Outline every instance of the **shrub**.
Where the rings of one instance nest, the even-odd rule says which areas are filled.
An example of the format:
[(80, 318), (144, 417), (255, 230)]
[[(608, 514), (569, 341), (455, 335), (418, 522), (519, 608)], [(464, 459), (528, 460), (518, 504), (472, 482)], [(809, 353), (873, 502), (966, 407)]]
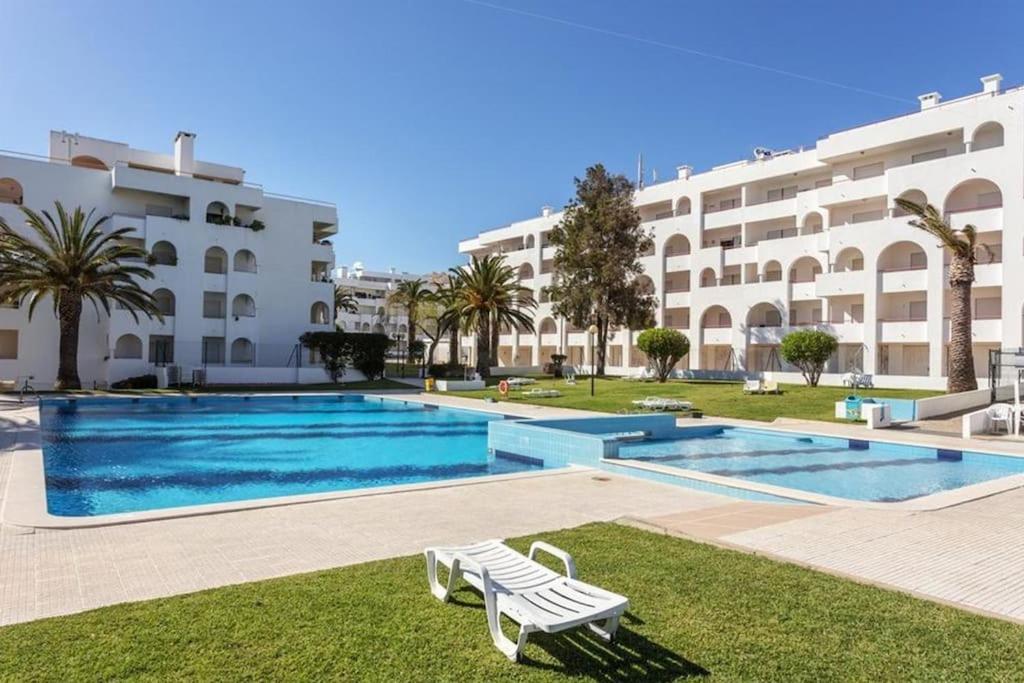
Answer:
[(459, 364), (452, 365), (446, 363), (444, 364), (433, 364), (429, 366), (427, 370), (427, 376), (437, 379), (463, 379), (466, 372), (466, 366)]
[(838, 346), (837, 338), (820, 330), (805, 329), (793, 332), (785, 336), (781, 342), (780, 351), (784, 360), (800, 369), (808, 385), (816, 388), (825, 365)]
[(370, 380), (380, 378), (384, 374), (386, 353), (392, 342), (386, 335), (375, 333), (346, 333), (340, 330), (319, 332), (307, 332), (298, 339), (304, 347), (317, 349), (323, 360), (325, 371), (333, 382), (337, 382), (343, 375), (345, 369), (349, 364), (364, 374)]
[(136, 376), (123, 379), (112, 383), (110, 388), (115, 390), (126, 389), (154, 389), (158, 388), (158, 377), (154, 374), (148, 374), (146, 375)]
[(651, 367), (657, 376), (659, 382), (664, 383), (674, 367), (689, 351), (690, 345), (688, 339), (677, 330), (665, 328), (652, 328), (643, 331), (637, 338), (637, 346), (647, 357)]
[(266, 227), (264, 222), (259, 219), (253, 219), (248, 227), (255, 232), (262, 231)]

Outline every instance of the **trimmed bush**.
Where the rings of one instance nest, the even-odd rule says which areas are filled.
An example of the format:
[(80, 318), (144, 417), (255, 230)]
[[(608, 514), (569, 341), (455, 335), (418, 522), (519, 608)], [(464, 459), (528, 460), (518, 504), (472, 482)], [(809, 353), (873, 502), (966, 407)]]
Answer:
[(783, 339), (780, 346), (780, 352), (784, 360), (800, 369), (808, 385), (812, 387), (816, 387), (825, 366), (831, 356), (838, 349), (838, 342), (837, 338), (821, 330), (805, 329), (789, 333)]
[(675, 365), (689, 352), (690, 344), (687, 338), (677, 330), (666, 328), (652, 328), (643, 331), (637, 338), (637, 346), (647, 357), (651, 368), (657, 376), (659, 382), (664, 383), (667, 379)]
[(347, 333), (339, 330), (319, 332), (307, 332), (298, 339), (304, 347), (316, 349), (323, 359), (325, 371), (333, 382), (338, 382), (342, 377), (346, 368), (350, 365), (364, 374), (369, 381), (383, 376), (386, 365), (386, 352), (393, 342), (386, 335), (377, 333)]

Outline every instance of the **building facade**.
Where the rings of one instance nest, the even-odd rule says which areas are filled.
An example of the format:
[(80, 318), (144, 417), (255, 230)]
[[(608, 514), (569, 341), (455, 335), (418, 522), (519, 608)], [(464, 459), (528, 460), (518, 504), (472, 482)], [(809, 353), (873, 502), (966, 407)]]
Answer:
[[(972, 304), (975, 359), (979, 376), (986, 377), (988, 349), (1021, 346), (1024, 285), (1024, 88), (1002, 88), (1001, 75), (982, 77), (982, 91), (945, 102), (937, 92), (920, 96), (920, 111), (826, 135), (813, 148), (778, 152), (757, 149), (753, 158), (694, 173), (686, 166), (678, 167), (678, 178), (636, 191), (635, 203), (655, 242), (654, 250), (643, 257), (644, 281), (657, 300), (657, 324), (681, 330), (691, 342), (690, 354), (680, 365), (695, 375), (792, 371), (779, 359), (779, 343), (788, 332), (813, 326), (836, 335), (841, 346), (829, 365), (825, 381), (838, 382), (843, 372), (856, 370), (873, 375), (878, 386), (941, 388), (945, 382), (950, 304), (945, 269), (949, 259), (931, 236), (911, 226), (893, 200), (902, 197), (935, 205), (957, 228), (972, 223), (989, 251), (976, 270)], [(590, 365), (588, 334), (555, 317), (542, 289), (552, 282), (554, 250), (545, 237), (562, 216), (546, 207), (539, 217), (490, 230), (459, 244), (462, 254), (503, 253), (541, 302), (536, 314), (536, 334), (512, 329), (501, 335), (499, 366), (538, 366), (555, 353), (565, 353), (573, 364)], [(635, 331), (617, 330), (607, 351), (609, 373), (632, 374), (647, 364), (635, 345)]]
[[(401, 306), (389, 304), (389, 298), (401, 282), (423, 280), (431, 290), (435, 287), (434, 283), (440, 275), (436, 273), (414, 274), (390, 268), (384, 271), (374, 271), (366, 269), (361, 261), (356, 261), (350, 266), (341, 266), (336, 272), (335, 284), (342, 289), (351, 292), (357, 302), (358, 310), (354, 312), (340, 310), (336, 312), (338, 326), (345, 331), (367, 333), (371, 332), (385, 334), (392, 338), (401, 340), (392, 351), (396, 354), (402, 354), (409, 340), (409, 322), (406, 309)], [(440, 362), (447, 360), (447, 340), (440, 340), (435, 351), (435, 361)], [(430, 340), (421, 330), (417, 330), (415, 338), (429, 344)]]
[[(172, 155), (133, 149), (126, 144), (51, 131), (48, 157), (10, 154), (0, 155), (0, 214), (15, 230), (25, 225), (19, 206), (52, 211), (55, 201), (110, 217), (103, 230), (133, 228), (130, 238), (148, 250), (155, 278), (142, 283), (156, 298), (165, 320), (134, 320), (128, 310), (113, 310), (109, 316), (86, 306), (82, 320), (79, 356), (80, 374), (84, 387), (104, 385), (127, 377), (151, 373), (165, 375), (168, 367), (179, 368), (186, 380), (193, 369), (206, 368), (209, 382), (260, 382), (295, 381), (304, 364), (296, 342), (304, 331), (333, 329), (333, 245), (327, 240), (337, 232), (337, 210), (333, 204), (272, 194), (245, 180), (243, 169), (195, 159), (195, 135), (182, 132), (176, 136)], [(21, 380), (30, 375), (36, 388), (51, 387), (56, 375), (59, 328), (51, 307), (43, 303), (30, 321), (24, 308), (0, 307), (0, 378)]]

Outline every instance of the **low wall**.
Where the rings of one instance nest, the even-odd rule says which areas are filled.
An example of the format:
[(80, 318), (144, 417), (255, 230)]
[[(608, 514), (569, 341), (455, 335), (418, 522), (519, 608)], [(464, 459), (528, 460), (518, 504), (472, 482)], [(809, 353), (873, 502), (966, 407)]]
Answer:
[[(917, 400), (917, 419), (924, 419), (963, 411), (989, 405), (991, 394), (989, 387), (972, 391), (950, 394)], [(1012, 383), (997, 387), (996, 392), (996, 400), (1012, 400), (1014, 395)]]
[(493, 376), (517, 376), (543, 374), (543, 366), (501, 366), (499, 367), (490, 367), (490, 374)]
[[(314, 367), (297, 368), (291, 367), (216, 366), (206, 366), (206, 384), (310, 384), (329, 383), (330, 379), (322, 368)], [(360, 381), (365, 381), (365, 374), (353, 369), (346, 369), (341, 383)], [(182, 382), (191, 382), (192, 369), (182, 367)], [(166, 386), (165, 373), (160, 371), (161, 386)]]
[(962, 416), (962, 438), (969, 439), (975, 434), (983, 434), (991, 432), (992, 428), (992, 423), (988, 415), (987, 407), (969, 413)]

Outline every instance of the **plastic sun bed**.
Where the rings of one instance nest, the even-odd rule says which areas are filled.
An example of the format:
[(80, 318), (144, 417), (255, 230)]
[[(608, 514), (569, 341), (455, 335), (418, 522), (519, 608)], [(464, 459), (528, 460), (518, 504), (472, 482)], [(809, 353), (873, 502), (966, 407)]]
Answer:
[(509, 386), (514, 387), (522, 387), (520, 386), (535, 384), (536, 380), (532, 378), (522, 377), (511, 377), (507, 379)]
[(560, 391), (553, 389), (533, 389), (522, 392), (522, 396), (528, 398), (552, 398), (562, 396)]
[[(447, 603), (460, 577), (483, 594), (489, 631), (495, 646), (512, 661), (517, 662), (531, 632), (554, 633), (585, 625), (607, 641), (613, 640), (621, 617), (628, 607), (627, 598), (577, 580), (574, 560), (567, 552), (542, 542), (533, 542), (527, 557), (510, 548), (500, 540), (491, 540), (472, 545), (441, 548), (427, 548), (425, 552), (430, 590), (440, 600)], [(534, 561), (538, 551), (543, 551), (562, 561), (566, 572), (564, 576)], [(520, 625), (517, 641), (513, 641), (502, 633), (500, 622), (501, 614)], [(436, 576), (439, 563), (450, 569), (447, 585), (441, 585)]]
[(650, 410), (667, 410), (671, 411), (682, 410), (692, 410), (692, 402), (681, 400), (651, 396), (643, 399), (639, 399), (632, 401), (633, 405)]

